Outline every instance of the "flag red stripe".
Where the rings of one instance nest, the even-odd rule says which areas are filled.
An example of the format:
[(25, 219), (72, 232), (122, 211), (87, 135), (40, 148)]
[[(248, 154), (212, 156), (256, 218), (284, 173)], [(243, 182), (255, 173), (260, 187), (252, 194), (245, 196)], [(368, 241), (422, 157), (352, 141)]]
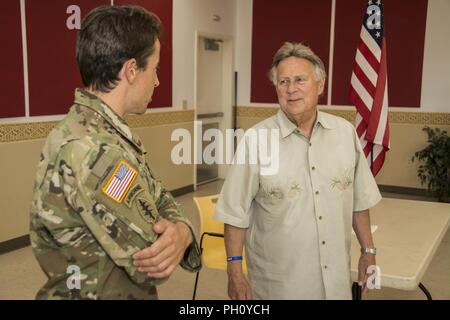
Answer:
[(372, 67), (376, 73), (378, 73), (379, 67), (379, 62), (372, 52), (368, 47), (363, 40), (361, 40), (358, 48), (367, 61)]
[(370, 141), (374, 141), (378, 127), (383, 106), (384, 95), (385, 93), (386, 87), (387, 71), (386, 60), (385, 39), (382, 40), (383, 45), (379, 75), (378, 79), (377, 84), (376, 92), (374, 96), (374, 102), (372, 107), (371, 116), (371, 120), (369, 123), (367, 131), (368, 131), (366, 138)]
[[(366, 22), (364, 20), (361, 31), (361, 36), (353, 69), (350, 92), (350, 99), (355, 106), (358, 114), (356, 126), (356, 130), (362, 145), (364, 145), (363, 151), (367, 159), (371, 160), (371, 151), (378, 155), (373, 157), (372, 168), (372, 173), (375, 175), (379, 172), (385, 160), (385, 155), (389, 148), (389, 124), (387, 110), (382, 108), (387, 108), (387, 73), (386, 50), (386, 41), (383, 36), (381, 43), (377, 39), (384, 34), (383, 25), (377, 30), (367, 30), (364, 25)], [(382, 0), (378, 0), (375, 5), (372, 1), (368, 5), (379, 7), (381, 14), (381, 22), (384, 22), (382, 14), (383, 7)], [(362, 66), (358, 64), (357, 58), (362, 64), (360, 53), (373, 70), (369, 70), (369, 67), (364, 62)], [(376, 85), (372, 84), (375, 78), (373, 71), (377, 74)], [(373, 104), (369, 106), (365, 104), (364, 100)], [(375, 50), (373, 54), (370, 48)], [(373, 144), (375, 140), (378, 144)]]
[(359, 138), (360, 137), (364, 134), (364, 133), (366, 130), (367, 126), (364, 121), (363, 119), (360, 124), (357, 126), (356, 130)]
[(367, 91), (372, 97), (375, 95), (375, 91), (376, 89), (375, 87), (367, 76), (361, 68), (358, 63), (355, 63), (354, 68), (354, 73), (357, 77), (358, 79)]
[(367, 143), (363, 150), (366, 157), (368, 157), (370, 155), (372, 143), (368, 142), (370, 143)]
[(360, 98), (358, 94), (353, 87), (351, 87), (350, 92), (350, 99), (356, 107), (359, 114), (360, 113), (365, 122), (369, 123), (370, 119), (370, 109), (365, 105), (364, 101)]

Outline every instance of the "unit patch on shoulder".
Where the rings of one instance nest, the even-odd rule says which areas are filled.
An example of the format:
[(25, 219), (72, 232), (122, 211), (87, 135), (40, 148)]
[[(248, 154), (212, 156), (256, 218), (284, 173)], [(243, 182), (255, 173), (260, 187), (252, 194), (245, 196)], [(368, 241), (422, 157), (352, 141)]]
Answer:
[(138, 183), (133, 186), (130, 189), (127, 195), (124, 200), (124, 203), (128, 206), (126, 207), (131, 208), (133, 202), (135, 198), (140, 192), (144, 191), (143, 187), (139, 184)]
[(145, 221), (152, 224), (156, 221), (159, 216), (159, 214), (155, 204), (153, 201), (149, 201), (146, 199), (142, 197), (137, 197), (137, 207), (139, 211), (140, 214)]
[(126, 195), (131, 186), (133, 182), (136, 178), (138, 174), (136, 170), (123, 159), (117, 166), (109, 180), (103, 188), (102, 192), (117, 203), (121, 203)]

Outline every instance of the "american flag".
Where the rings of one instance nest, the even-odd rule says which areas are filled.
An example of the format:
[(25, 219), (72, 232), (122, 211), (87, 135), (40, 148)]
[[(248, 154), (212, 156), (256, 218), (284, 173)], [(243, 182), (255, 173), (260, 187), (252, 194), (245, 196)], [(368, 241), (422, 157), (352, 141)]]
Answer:
[(124, 197), (129, 189), (135, 178), (137, 174), (136, 170), (127, 163), (125, 161), (121, 161), (117, 167), (113, 175), (103, 189), (104, 193), (115, 201), (121, 203)]
[(363, 149), (366, 157), (370, 165), (374, 176), (380, 171), (385, 159), (385, 154), (390, 148), (388, 113), (387, 63), (386, 60), (386, 41), (384, 31), (383, 4), (381, 0), (375, 1), (368, 1), (360, 35), (360, 39), (356, 54), (351, 80), (350, 95), (351, 102), (356, 106), (357, 113), (355, 126)]

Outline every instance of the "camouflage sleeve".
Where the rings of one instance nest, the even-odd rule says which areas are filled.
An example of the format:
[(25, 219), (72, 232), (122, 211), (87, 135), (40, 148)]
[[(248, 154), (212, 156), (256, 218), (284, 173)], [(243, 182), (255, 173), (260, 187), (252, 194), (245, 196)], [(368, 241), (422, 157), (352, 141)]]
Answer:
[(158, 285), (167, 279), (151, 279), (144, 273), (139, 273), (133, 263), (132, 255), (142, 249), (151, 245), (157, 238), (152, 228), (159, 215), (142, 174), (141, 168), (135, 166), (124, 151), (117, 146), (92, 142), (92, 138), (87, 138), (83, 140), (74, 141), (65, 146), (61, 159), (70, 174), (61, 176), (65, 196), (70, 205), (79, 214), (89, 230), (115, 264), (125, 270), (133, 281), (140, 284)]
[(194, 229), (191, 222), (187, 218), (182, 208), (175, 200), (169, 191), (167, 191), (160, 180), (156, 178), (150, 168), (147, 166), (151, 178), (149, 182), (150, 186), (150, 193), (152, 193), (155, 199), (155, 203), (160, 215), (164, 218), (175, 223), (178, 222), (183, 222), (190, 228), (193, 240), (190, 246), (188, 247), (182, 260), (180, 266), (186, 270), (195, 272), (201, 269), (201, 261), (199, 245), (196, 239)]

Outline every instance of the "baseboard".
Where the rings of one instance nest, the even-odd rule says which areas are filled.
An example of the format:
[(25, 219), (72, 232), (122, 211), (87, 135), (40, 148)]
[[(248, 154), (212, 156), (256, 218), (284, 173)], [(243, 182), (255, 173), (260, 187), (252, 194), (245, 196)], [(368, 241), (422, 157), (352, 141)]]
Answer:
[[(430, 195), (426, 189), (404, 187), (387, 185), (378, 185), (381, 192), (395, 193), (399, 194), (412, 195), (414, 196), (429, 197), (431, 201), (437, 198), (431, 195)], [(2, 254), (19, 249), (23, 248), (30, 245), (29, 235), (25, 235), (20, 237), (6, 241), (0, 243), (0, 254)], [(171, 194), (175, 197), (194, 192), (194, 185), (189, 185), (184, 187), (176, 189), (171, 191)]]
[[(30, 245), (30, 240), (29, 235), (25, 235), (20, 237), (9, 240), (2, 242), (0, 242), (0, 254), (4, 254), (12, 251), (26, 247)], [(192, 192), (194, 192), (194, 185), (190, 185), (171, 191), (171, 194), (175, 197), (183, 195)]]
[(170, 191), (171, 194), (175, 197), (176, 197), (189, 193), (194, 192), (194, 185), (190, 185)]
[(2, 254), (19, 249), (26, 247), (30, 245), (30, 239), (29, 235), (25, 235), (20, 237), (9, 240), (2, 242), (0, 242), (0, 254)]
[(425, 197), (429, 197), (431, 199), (436, 199), (436, 197), (432, 195), (430, 195), (427, 189), (405, 187), (386, 185), (378, 185), (380, 191), (383, 192), (402, 194), (409, 195)]

